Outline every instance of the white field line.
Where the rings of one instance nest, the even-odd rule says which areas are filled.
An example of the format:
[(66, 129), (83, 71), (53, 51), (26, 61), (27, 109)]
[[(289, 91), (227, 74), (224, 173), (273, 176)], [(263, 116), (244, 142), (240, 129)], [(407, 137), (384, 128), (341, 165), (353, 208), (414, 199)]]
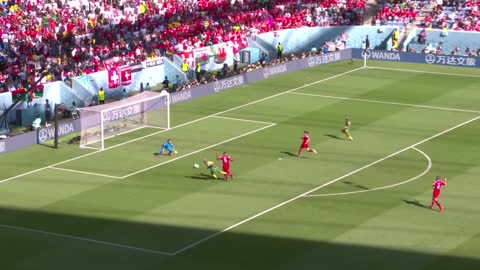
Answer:
[(460, 109), (454, 108), (443, 107), (433, 106), (414, 104), (394, 102), (383, 101), (364, 99), (354, 98), (335, 96), (316, 94), (296, 92), (290, 92), (289, 94), (308, 96), (314, 97), (334, 99), (353, 101), (382, 104), (391, 105), (395, 105), (420, 108), (431, 109), (450, 111), (462, 112), (471, 113), (475, 113), (480, 114), (480, 111)]
[(243, 134), (226, 140), (220, 142), (203, 148), (177, 157), (171, 159), (161, 163), (145, 168), (129, 174), (123, 176), (119, 179), (124, 179), (131, 176), (150, 170), (155, 168), (172, 162), (192, 155), (203, 151), (217, 146), (246, 136), (258, 132), (276, 125), (277, 124), (273, 123), (269, 125)]
[(309, 197), (323, 197), (330, 196), (347, 195), (368, 192), (382, 190), (395, 187), (414, 181), (423, 176), (431, 170), (432, 164), (431, 158), (425, 153), (422, 151), (414, 147), (410, 148), (420, 153), (426, 158), (428, 163), (427, 167), (423, 172), (416, 176), (407, 180), (394, 184), (376, 188), (365, 190), (360, 190), (348, 192), (333, 193), (323, 194), (311, 194), (303, 196), (306, 198)]
[(89, 146), (84, 145), (82, 146), (79, 147), (83, 149), (88, 149), (99, 150), (99, 148)]
[(276, 209), (296, 200), (305, 196), (315, 191), (325, 187), (356, 173), (368, 168), (389, 158), (405, 151), (409, 149), (417, 146), (423, 143), (431, 140), (446, 133), (477, 120), (480, 119), (480, 115), (455, 126), (434, 135), (402, 149), (398, 151), (362, 167), (332, 180), (294, 197), (288, 200), (278, 204), (252, 216), (230, 226), (222, 230), (212, 234), (191, 244), (176, 251), (171, 254), (176, 255), (185, 251), (198, 245), (223, 233), (233, 229), (254, 219), (264, 215)]
[(217, 118), (230, 120), (239, 121), (255, 123), (265, 124), (270, 125), (275, 123), (270, 122), (268, 122), (253, 120), (240, 118), (236, 118), (220, 116), (219, 116), (216, 115), (211, 117)]
[[(191, 124), (202, 120), (241, 108), (264, 101), (287, 93), (326, 81), (363, 69), (363, 67), (360, 67), (326, 78), (301, 86), (279, 93), (263, 98), (241, 105), (219, 112), (187, 122), (178, 125), (171, 128), (167, 130), (163, 130), (156, 132), (143, 136), (106, 148), (102, 151), (104, 151), (118, 147), (159, 134), (160, 133)], [(79, 159), (101, 152), (100, 150), (96, 151), (79, 156), (40, 168), (30, 171), (14, 176), (0, 180), (0, 183), (4, 183), (21, 177), (41, 171), (46, 169), (49, 167), (57, 166), (66, 163)]]
[(430, 74), (439, 75), (454, 76), (467, 77), (480, 78), (480, 75), (463, 74), (455, 73), (440, 72), (426, 71), (415, 70), (403, 69), (392, 68), (382, 67), (368, 66), (367, 68), (384, 70), (388, 70), (404, 72), (419, 73)]
[(146, 125), (145, 128), (149, 128), (156, 129), (164, 130), (167, 128), (158, 127), (156, 126)]
[(99, 244), (133, 250), (148, 253), (159, 254), (168, 256), (172, 256), (172, 253), (164, 252), (148, 249), (131, 246), (115, 243), (103, 241), (69, 235), (56, 233), (45, 231), (27, 228), (15, 226), (0, 224), (0, 227), (19, 231), (35, 233), (64, 238), (83, 241), (88, 242)]
[(90, 175), (106, 177), (111, 178), (120, 179), (122, 178), (118, 176), (114, 176), (105, 174), (94, 173), (85, 171), (69, 169), (56, 167), (51, 166), (47, 168), (50, 169), (52, 169), (64, 171), (77, 173)]

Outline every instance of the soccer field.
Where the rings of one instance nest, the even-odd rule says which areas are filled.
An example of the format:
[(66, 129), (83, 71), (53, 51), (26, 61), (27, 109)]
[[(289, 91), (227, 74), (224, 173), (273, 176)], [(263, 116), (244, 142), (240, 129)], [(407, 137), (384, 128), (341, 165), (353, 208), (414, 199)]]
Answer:
[[(146, 128), (108, 139), (104, 151), (87, 150), (65, 143), (56, 149), (40, 145), (0, 156), (0, 269), (349, 269), (462, 269), (480, 269), (480, 183), (477, 178), (480, 171), (480, 145), (478, 141), (480, 126), (480, 69), (379, 62), (371, 61), (366, 69), (362, 61), (344, 61), (274, 77), (171, 107), (172, 129), (164, 131)], [(213, 159), (224, 150), (237, 159), (231, 166), (236, 180), (228, 182), (212, 179), (202, 163), (203, 158)], [(450, 179), (439, 198), (445, 209), (442, 213), (430, 209), (432, 183), (436, 175)], [(319, 154), (305, 153), (299, 159), (296, 155), (304, 129), (311, 133), (311, 145)], [(179, 153), (171, 157), (165, 156), (156, 159), (153, 155), (167, 138), (171, 137)], [(346, 114), (351, 117), (353, 141), (346, 140), (341, 132)], [(200, 169), (192, 168), (194, 163), (202, 164)]]

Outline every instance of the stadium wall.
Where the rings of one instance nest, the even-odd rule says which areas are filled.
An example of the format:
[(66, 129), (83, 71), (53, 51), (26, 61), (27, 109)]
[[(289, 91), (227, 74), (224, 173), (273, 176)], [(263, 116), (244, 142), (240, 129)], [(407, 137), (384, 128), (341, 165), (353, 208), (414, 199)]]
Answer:
[[(394, 52), (389, 51), (370, 50), (366, 51), (367, 55), (367, 59), (372, 60), (376, 60), (396, 62), (406, 62), (426, 64), (433, 65), (431, 64), (439, 65), (456, 66), (477, 68), (480, 67), (480, 58), (478, 57), (457, 56), (453, 55), (424, 54), (416, 53)], [(364, 57), (365, 50), (359, 49), (352, 49), (352, 58), (359, 59), (363, 59)]]
[(297, 52), (309, 51), (313, 48), (320, 49), (325, 42), (334, 41), (338, 39), (344, 31), (348, 34), (347, 48), (361, 48), (367, 34), (370, 40), (370, 47), (377, 49), (387, 49), (387, 42), (385, 42), (392, 34), (395, 27), (371, 26), (359, 26), (355, 27), (343, 26), (337, 26), (333, 27), (305, 27), (297, 29), (288, 29), (260, 34), (255, 37), (256, 41), (269, 52), (270, 59), (275, 58), (277, 53), (277, 45), (279, 41), (284, 47), (284, 54), (299, 53)]

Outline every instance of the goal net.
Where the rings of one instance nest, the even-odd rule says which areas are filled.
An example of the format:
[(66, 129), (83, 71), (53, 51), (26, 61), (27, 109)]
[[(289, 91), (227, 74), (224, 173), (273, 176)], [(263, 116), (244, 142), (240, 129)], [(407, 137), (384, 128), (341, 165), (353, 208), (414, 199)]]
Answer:
[(90, 107), (80, 108), (81, 136), (80, 143), (80, 147), (85, 148), (92, 148), (101, 150), (105, 149), (105, 140), (109, 138), (147, 127), (161, 129), (170, 129), (170, 114), (169, 110), (170, 102), (170, 96), (166, 91), (158, 92), (145, 91), (134, 96), (110, 103), (102, 105)]

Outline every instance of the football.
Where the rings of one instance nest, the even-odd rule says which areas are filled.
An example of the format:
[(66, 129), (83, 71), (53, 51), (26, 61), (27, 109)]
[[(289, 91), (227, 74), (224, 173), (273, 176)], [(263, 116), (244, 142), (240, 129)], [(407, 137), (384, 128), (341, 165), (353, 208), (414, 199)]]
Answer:
[(193, 167), (198, 169), (200, 166), (197, 164), (192, 165), (195, 166)]

